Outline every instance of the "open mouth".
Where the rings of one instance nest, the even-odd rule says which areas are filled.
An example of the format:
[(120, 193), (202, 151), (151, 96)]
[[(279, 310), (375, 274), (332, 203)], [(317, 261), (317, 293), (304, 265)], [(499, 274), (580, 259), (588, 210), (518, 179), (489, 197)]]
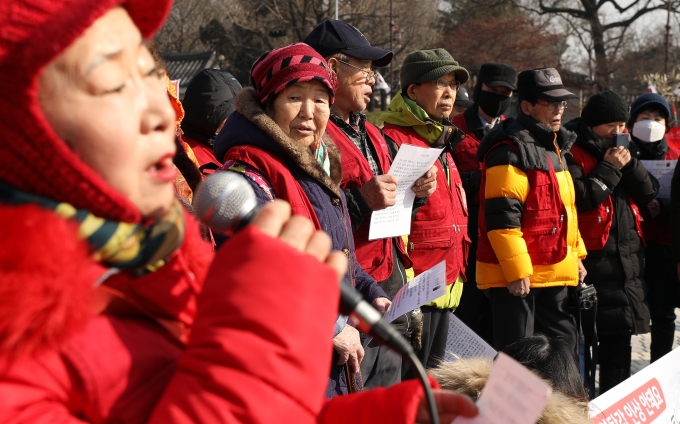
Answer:
[(162, 182), (167, 182), (174, 181), (177, 174), (177, 170), (173, 163), (173, 154), (167, 154), (162, 157), (156, 162), (147, 168), (147, 172), (155, 179)]

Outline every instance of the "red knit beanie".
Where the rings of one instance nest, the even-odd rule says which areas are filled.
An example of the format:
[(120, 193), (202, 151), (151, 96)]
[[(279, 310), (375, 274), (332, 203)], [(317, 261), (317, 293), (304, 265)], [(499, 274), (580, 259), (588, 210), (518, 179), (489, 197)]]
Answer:
[(321, 82), (328, 87), (331, 105), (334, 100), (334, 93), (337, 86), (337, 80), (335, 74), (331, 72), (324, 58), (315, 50), (303, 42), (275, 49), (262, 55), (256, 60), (251, 69), (251, 83), (255, 89), (261, 103), (265, 104), (271, 94), (276, 95), (288, 86), (295, 83), (316, 80)]
[[(44, 68), (76, 40), (91, 25), (113, 7), (121, 5), (125, 8), (145, 38), (149, 38), (163, 23), (171, 7), (172, 0), (0, 0), (0, 115), (0, 180), (16, 188), (61, 202), (67, 202), (78, 208), (87, 209), (95, 215), (114, 220), (137, 222), (141, 220), (140, 212), (127, 198), (112, 188), (97, 174), (80, 160), (56, 134), (44, 118), (38, 99), (39, 78)], [(107, 119), (103, 116), (88, 116), (81, 119)]]

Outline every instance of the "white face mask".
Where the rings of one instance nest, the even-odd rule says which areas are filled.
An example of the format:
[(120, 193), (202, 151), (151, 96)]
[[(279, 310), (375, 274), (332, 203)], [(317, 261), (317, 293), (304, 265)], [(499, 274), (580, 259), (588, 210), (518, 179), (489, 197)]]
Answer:
[(666, 129), (664, 125), (652, 120), (642, 120), (644, 121), (639, 121), (634, 124), (632, 132), (633, 136), (634, 136), (641, 141), (646, 142), (655, 142), (660, 140), (664, 137)]

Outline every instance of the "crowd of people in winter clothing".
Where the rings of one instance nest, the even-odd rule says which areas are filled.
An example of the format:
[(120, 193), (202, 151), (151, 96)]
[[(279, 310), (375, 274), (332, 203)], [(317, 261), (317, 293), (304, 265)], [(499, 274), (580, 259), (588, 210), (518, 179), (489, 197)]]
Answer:
[[(579, 369), (578, 332), (585, 333), (585, 378), (594, 362), (600, 363), (600, 394), (629, 377), (632, 335), (652, 332), (652, 361), (671, 351), (680, 287), (680, 236), (671, 216), (678, 211), (680, 183), (674, 184), (670, 199), (660, 195), (660, 184), (641, 161), (666, 159), (671, 111), (666, 99), (654, 93), (638, 97), (630, 107), (620, 95), (606, 90), (591, 97), (578, 119), (562, 124), (562, 115), (573, 97), (554, 68), (519, 71), (503, 63), (483, 64), (471, 95), (462, 87), (471, 75), (446, 49), (417, 50), (404, 57), (398, 90), (375, 127), (364, 114), (377, 78), (372, 68), (390, 65), (394, 53), (371, 45), (358, 29), (337, 19), (321, 22), (303, 41), (264, 53), (253, 63), (246, 88), (227, 71), (207, 68), (193, 77), (181, 101), (150, 39), (169, 14), (171, 0), (7, 0), (0, 3), (0, 89), (0, 219), (8, 224), (0, 227), (0, 422), (301, 422), (431, 422), (424, 391), (409, 362), (360, 331), (338, 309), (338, 283), (350, 285), (382, 315), (389, 311), (395, 294), (413, 278), (445, 260), (445, 294), (392, 322), (428, 371), (440, 422), (477, 415), (476, 401), (489, 375), (493, 360), (481, 358), (444, 362), (452, 312), (497, 350), (505, 352), (546, 381), (554, 390), (538, 423), (588, 422), (588, 386)], [(216, 172), (238, 172), (252, 188), (261, 207), (248, 226), (229, 238), (213, 232), (193, 216), (192, 200), (202, 180)], [(398, 180), (388, 170), (402, 145), (442, 149), (433, 166), (410, 187), (415, 196), (409, 235), (370, 240), (371, 214), (396, 204)], [(599, 301), (597, 309), (579, 309), (578, 292), (594, 285)], [(515, 117), (504, 116), (514, 96), (520, 100)]]

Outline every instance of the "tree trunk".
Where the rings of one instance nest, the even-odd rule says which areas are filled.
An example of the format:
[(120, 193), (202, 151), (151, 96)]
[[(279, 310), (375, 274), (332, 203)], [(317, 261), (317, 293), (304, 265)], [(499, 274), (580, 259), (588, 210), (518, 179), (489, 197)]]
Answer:
[(595, 55), (595, 81), (598, 91), (602, 91), (610, 89), (610, 75), (607, 56), (605, 48), (604, 35), (604, 30), (596, 13), (595, 16), (590, 19), (591, 33), (593, 44), (593, 48)]

